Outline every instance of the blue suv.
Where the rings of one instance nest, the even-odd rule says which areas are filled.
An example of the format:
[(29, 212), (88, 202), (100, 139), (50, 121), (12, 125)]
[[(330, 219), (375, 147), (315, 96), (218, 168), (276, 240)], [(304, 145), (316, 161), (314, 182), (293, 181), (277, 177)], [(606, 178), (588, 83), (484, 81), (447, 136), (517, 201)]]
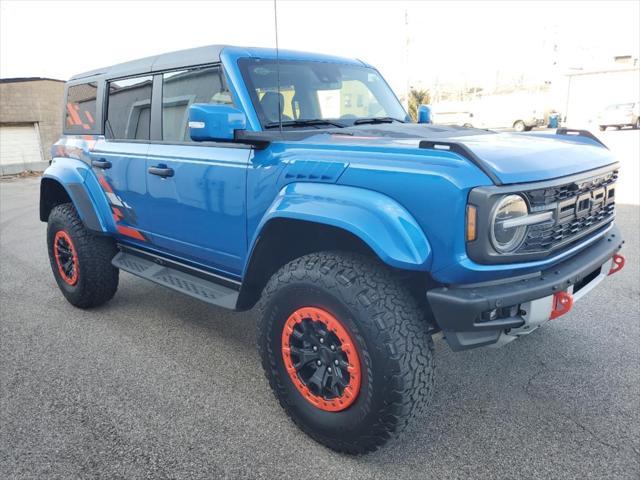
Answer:
[(225, 46), (209, 46), (146, 58), (77, 75), (65, 85), (64, 135), (53, 147), (53, 159), (41, 182), (40, 219), (48, 223), (47, 240), (54, 279), (69, 302), (82, 309), (99, 306), (115, 296), (120, 269), (214, 305), (243, 311), (257, 306), (259, 348), (267, 378), (285, 412), (311, 437), (337, 451), (360, 454), (376, 449), (426, 409), (434, 387), (433, 336), (440, 331), (453, 350), (505, 344), (568, 312), (572, 304), (625, 263), (619, 251), (623, 242), (614, 221), (618, 166), (609, 150), (590, 132), (560, 129), (553, 133), (505, 133), (451, 126), (413, 123), (377, 69), (361, 61), (316, 54)]

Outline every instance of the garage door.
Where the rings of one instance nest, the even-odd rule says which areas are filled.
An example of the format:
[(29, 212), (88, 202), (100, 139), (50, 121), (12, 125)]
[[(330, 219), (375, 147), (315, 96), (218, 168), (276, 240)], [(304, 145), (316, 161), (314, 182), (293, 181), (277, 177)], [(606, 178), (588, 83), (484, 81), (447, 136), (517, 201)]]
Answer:
[(0, 125), (0, 166), (3, 174), (17, 173), (24, 170), (37, 168), (43, 160), (42, 157), (38, 132), (37, 128), (35, 124), (27, 124), (18, 126)]

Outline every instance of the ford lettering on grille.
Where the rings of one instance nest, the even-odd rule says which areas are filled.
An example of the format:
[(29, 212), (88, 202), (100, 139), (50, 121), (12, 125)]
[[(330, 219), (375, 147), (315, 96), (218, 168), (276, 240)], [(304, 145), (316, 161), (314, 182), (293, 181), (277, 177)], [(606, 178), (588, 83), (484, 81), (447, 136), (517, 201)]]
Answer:
[(517, 253), (547, 252), (563, 246), (567, 246), (592, 233), (604, 228), (612, 221), (615, 215), (615, 195), (617, 175), (617, 171), (580, 181), (547, 188), (524, 192), (530, 202), (531, 210), (536, 212), (554, 210), (554, 217), (547, 222), (530, 226), (526, 238)]

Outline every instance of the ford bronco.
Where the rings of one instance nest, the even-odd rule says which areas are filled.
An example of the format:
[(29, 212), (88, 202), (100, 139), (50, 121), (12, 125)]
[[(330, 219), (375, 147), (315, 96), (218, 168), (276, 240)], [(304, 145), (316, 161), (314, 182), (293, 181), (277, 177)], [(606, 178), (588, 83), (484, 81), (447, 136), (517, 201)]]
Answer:
[(209, 46), (146, 58), (74, 76), (65, 87), (64, 135), (53, 147), (53, 158), (41, 181), (40, 220), (48, 222), (47, 241), (52, 272), (63, 295), (74, 306), (86, 309), (104, 304), (115, 295), (121, 270), (217, 306), (242, 311), (257, 307), (259, 349), (267, 379), (285, 411), (309, 436), (339, 452), (364, 453), (378, 448), (426, 409), (434, 387), (433, 336), (439, 333), (453, 350), (505, 344), (568, 312), (576, 301), (625, 264), (619, 252), (623, 242), (614, 221), (618, 165), (609, 150), (590, 132), (562, 129), (552, 133), (500, 133), (470, 128), (413, 123), (378, 70), (361, 61), (316, 54), (225, 46)]

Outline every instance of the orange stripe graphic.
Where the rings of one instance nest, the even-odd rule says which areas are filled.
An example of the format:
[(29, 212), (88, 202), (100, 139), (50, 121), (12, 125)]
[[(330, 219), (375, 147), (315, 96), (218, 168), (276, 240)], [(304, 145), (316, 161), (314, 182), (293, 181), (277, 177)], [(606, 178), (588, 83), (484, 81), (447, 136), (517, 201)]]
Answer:
[(112, 193), (113, 193), (113, 191), (111, 187), (103, 176), (98, 176), (98, 180), (100, 184), (107, 192)]
[(117, 230), (122, 234), (139, 240), (142, 241), (146, 241), (145, 237), (137, 230), (130, 227), (125, 226), (121, 225), (116, 225)]

